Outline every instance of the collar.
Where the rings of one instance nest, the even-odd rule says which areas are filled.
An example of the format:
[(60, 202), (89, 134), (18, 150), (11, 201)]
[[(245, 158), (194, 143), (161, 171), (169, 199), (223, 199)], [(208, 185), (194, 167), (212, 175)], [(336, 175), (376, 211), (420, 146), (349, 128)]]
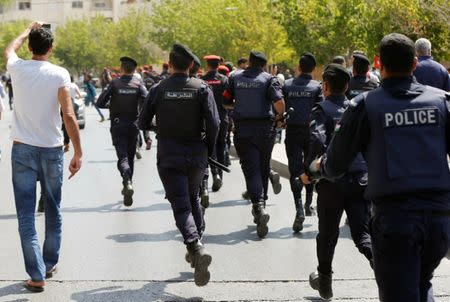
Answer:
[(303, 73), (298, 76), (298, 78), (300, 78), (310, 80), (312, 79), (312, 75), (308, 74), (305, 74)]
[(431, 55), (429, 56), (421, 56), (418, 58), (419, 62), (422, 61), (428, 60), (432, 60), (433, 58)]
[(176, 78), (187, 78), (189, 77), (188, 74), (182, 73), (173, 73), (171, 76), (171, 77)]
[(331, 95), (327, 97), (326, 96), (326, 101), (327, 100), (337, 105), (342, 106), (343, 106), (345, 101), (347, 101), (347, 99), (345, 95), (343, 94), (334, 94), (336, 95)]
[(414, 77), (412, 76), (393, 76), (395, 77), (390, 77), (382, 80), (381, 82), (381, 86), (385, 88), (390, 88), (404, 86), (409, 86), (414, 83), (416, 83), (416, 81)]

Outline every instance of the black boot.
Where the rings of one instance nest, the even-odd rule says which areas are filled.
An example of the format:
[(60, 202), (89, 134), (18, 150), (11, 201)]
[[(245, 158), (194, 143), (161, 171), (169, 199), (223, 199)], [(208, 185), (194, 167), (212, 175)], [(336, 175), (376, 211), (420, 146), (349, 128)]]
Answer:
[(314, 210), (314, 209), (311, 205), (312, 203), (313, 193), (308, 193), (307, 191), (306, 195), (305, 210), (305, 215), (308, 216), (313, 216)]
[(209, 180), (205, 179), (202, 181), (201, 188), (200, 196), (201, 198), (201, 204), (204, 208), (208, 208), (209, 206), (209, 198), (208, 185), (208, 181)]
[(242, 194), (242, 198), (246, 200), (250, 200), (251, 198), (248, 192), (249, 191), (244, 191)]
[(38, 204), (37, 212), (40, 213), (44, 213), (45, 211), (44, 207), (45, 197), (43, 193), (41, 192), (40, 198)]
[(295, 219), (293, 225), (293, 230), (296, 234), (297, 233), (303, 230), (303, 223), (305, 220), (305, 215), (301, 199), (299, 198), (298, 197), (295, 201), (296, 212)]
[(215, 192), (219, 191), (222, 186), (222, 180), (220, 175), (219, 174), (215, 174), (214, 176), (213, 174), (213, 180), (212, 191)]
[(262, 238), (266, 236), (268, 232), (268, 228), (267, 223), (268, 223), (270, 219), (270, 215), (266, 212), (264, 206), (264, 202), (253, 203), (252, 214), (255, 222), (257, 226), (257, 233), (258, 237)]
[(269, 178), (272, 185), (273, 190), (276, 195), (280, 193), (282, 189), (282, 186), (280, 182), (280, 175), (276, 172), (272, 170), (270, 172)]
[(134, 193), (134, 189), (131, 180), (125, 180), (127, 181), (123, 181), (123, 188), (122, 193), (124, 196), (124, 202), (123, 200), (124, 205), (128, 207), (132, 205), (133, 203), (133, 199), (132, 197)]
[(329, 274), (323, 274), (317, 271), (314, 272), (309, 275), (309, 281), (310, 285), (313, 289), (318, 290), (321, 298), (327, 300), (331, 299), (333, 297), (332, 284), (332, 277), (331, 273)]
[(205, 286), (209, 282), (210, 278), (210, 272), (207, 270), (212, 261), (212, 257), (206, 250), (199, 239), (194, 242), (187, 244), (187, 253), (185, 257), (186, 261), (191, 264), (191, 267), (195, 269), (194, 274), (194, 281), (197, 286)]
[(225, 153), (225, 164), (226, 166), (230, 166), (231, 164), (230, 155), (228, 150), (226, 150)]

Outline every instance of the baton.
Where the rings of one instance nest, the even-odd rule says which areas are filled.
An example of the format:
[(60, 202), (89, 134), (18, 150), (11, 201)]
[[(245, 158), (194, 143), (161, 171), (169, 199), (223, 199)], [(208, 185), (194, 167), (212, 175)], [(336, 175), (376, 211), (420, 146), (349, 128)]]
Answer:
[(212, 158), (210, 157), (208, 157), (208, 162), (210, 165), (220, 169), (220, 170), (224, 171), (228, 173), (232, 172), (231, 171), (229, 168), (223, 165)]

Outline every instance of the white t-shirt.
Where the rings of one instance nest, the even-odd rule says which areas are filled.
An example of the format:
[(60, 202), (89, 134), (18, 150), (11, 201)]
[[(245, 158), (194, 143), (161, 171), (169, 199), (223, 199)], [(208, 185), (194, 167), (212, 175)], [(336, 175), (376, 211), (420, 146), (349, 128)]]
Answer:
[(70, 93), (72, 100), (76, 100), (78, 97), (78, 95), (77, 90), (78, 92), (79, 88), (77, 84), (72, 82), (71, 84), (70, 82)]
[(61, 129), (62, 123), (58, 98), (58, 89), (62, 87), (70, 87), (70, 76), (67, 70), (61, 67), (52, 64), (46, 61), (26, 60), (21, 59), (14, 55), (7, 61), (7, 69), (11, 76), (14, 95), (14, 108), (12, 126), (11, 139), (16, 141), (34, 146), (47, 148), (63, 146), (63, 137)]

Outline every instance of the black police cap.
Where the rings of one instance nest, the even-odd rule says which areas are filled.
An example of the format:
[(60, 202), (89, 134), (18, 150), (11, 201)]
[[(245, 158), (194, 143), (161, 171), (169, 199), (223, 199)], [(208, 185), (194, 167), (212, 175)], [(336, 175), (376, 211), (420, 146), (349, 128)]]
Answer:
[(251, 51), (250, 54), (250, 58), (252, 58), (260, 60), (265, 62), (266, 63), (267, 63), (267, 59), (266, 55), (262, 52), (258, 51)]
[(367, 64), (368, 66), (370, 63), (370, 62), (368, 58), (364, 53), (360, 52), (354, 52), (353, 54), (353, 58), (356, 60), (358, 60)]
[(195, 56), (191, 50), (186, 46), (182, 44), (174, 44), (172, 48), (172, 51), (177, 53), (191, 60), (195, 60)]
[(344, 57), (339, 55), (337, 56), (335, 56), (332, 61), (332, 63), (344, 65), (345, 63), (346, 62)]
[(194, 60), (194, 64), (199, 65), (197, 66), (201, 66), (201, 63), (199, 58), (194, 54), (193, 53)]
[(133, 58), (126, 56), (124, 56), (120, 58), (120, 61), (123, 62), (127, 62), (133, 64), (134, 67), (137, 67), (138, 64), (137, 64), (136, 60), (132, 59)]
[(307, 58), (313, 62), (314, 66), (318, 65), (317, 64), (315, 56), (311, 53), (309, 52), (305, 52), (301, 54), (300, 58), (305, 58), (303, 57)]
[(350, 75), (347, 69), (341, 65), (340, 64), (332, 63), (328, 65), (325, 68), (323, 75), (324, 79), (326, 77), (331, 77), (336, 78), (336, 77), (345, 79), (346, 82), (350, 81)]

